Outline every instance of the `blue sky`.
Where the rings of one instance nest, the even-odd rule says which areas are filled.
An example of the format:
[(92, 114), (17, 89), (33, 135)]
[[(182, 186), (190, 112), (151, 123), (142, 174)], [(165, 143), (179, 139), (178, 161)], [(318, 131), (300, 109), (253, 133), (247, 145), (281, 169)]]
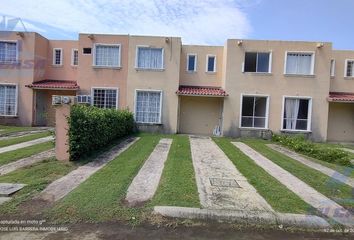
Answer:
[[(0, 15), (5, 15), (7, 20), (17, 17), (21, 19), (28, 31), (36, 31), (51, 39), (76, 39), (78, 32), (109, 33), (125, 34), (181, 36), (184, 44), (204, 44), (223, 45), (227, 38), (236, 38), (285, 40), (331, 41), (337, 49), (354, 49), (354, 13), (354, 0), (99, 0), (58, 0), (54, 1), (44, 0), (0, 0)], [(23, 26), (19, 23), (14, 29), (23, 30)], [(0, 25), (0, 29), (7, 29), (9, 25)]]

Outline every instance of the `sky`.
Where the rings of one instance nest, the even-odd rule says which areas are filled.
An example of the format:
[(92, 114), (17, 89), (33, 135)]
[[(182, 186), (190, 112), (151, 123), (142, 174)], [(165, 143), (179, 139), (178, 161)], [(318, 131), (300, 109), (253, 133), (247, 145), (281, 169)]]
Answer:
[(194, 44), (223, 45), (227, 38), (275, 40), (295, 40), (333, 42), (334, 49), (354, 49), (354, 0), (10, 0), (0, 0), (0, 30), (35, 31), (50, 39), (77, 39), (79, 33), (98, 33), (144, 35), (173, 36), (181, 36), (184, 44)]

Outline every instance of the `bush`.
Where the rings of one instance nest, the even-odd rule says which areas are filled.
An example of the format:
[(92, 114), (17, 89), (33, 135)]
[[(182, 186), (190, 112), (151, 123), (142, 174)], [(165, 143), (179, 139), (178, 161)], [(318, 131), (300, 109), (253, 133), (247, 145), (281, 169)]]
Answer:
[(348, 153), (340, 149), (327, 147), (317, 144), (305, 139), (304, 135), (273, 135), (272, 140), (292, 149), (295, 151), (314, 158), (331, 163), (333, 163), (345, 166), (351, 166), (350, 158)]
[(69, 129), (68, 133), (69, 137), (69, 152), (71, 160), (77, 160), (81, 157), (108, 144), (113, 140), (123, 137), (132, 133), (134, 129), (134, 121), (133, 114), (127, 110), (101, 109), (93, 106), (75, 105), (71, 107), (71, 113), (68, 119)]

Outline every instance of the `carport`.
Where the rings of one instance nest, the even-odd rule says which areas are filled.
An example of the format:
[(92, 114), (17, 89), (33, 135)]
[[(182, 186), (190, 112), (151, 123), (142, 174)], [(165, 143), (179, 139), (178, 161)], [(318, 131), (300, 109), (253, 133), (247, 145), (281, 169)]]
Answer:
[(328, 141), (341, 142), (354, 142), (354, 93), (330, 92), (328, 99), (329, 103), (328, 126), (328, 130), (327, 137)]
[(228, 96), (222, 88), (208, 87), (186, 86), (180, 86), (178, 91), (176, 92), (179, 96), (179, 107), (178, 130), (179, 133), (202, 135), (222, 135), (222, 126), (223, 108), (224, 98)]

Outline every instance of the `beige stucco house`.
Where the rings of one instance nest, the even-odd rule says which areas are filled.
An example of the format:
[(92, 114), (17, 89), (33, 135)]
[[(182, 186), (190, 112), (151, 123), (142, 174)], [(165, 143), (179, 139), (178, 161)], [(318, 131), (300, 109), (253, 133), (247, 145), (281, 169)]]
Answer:
[(42, 126), (55, 124), (54, 110), (52, 103), (52, 95), (67, 95), (76, 96), (77, 103), (88, 104), (103, 108), (129, 109), (134, 113), (136, 121), (141, 129), (154, 132), (234, 136), (253, 136), (266, 137), (272, 132), (304, 133), (316, 141), (325, 141), (354, 142), (354, 51), (333, 50), (331, 43), (290, 41), (264, 41), (233, 39), (227, 40), (224, 46), (211, 46), (183, 45), (180, 37), (157, 37), (122, 35), (80, 34), (77, 41), (49, 40), (37, 33), (29, 32), (0, 32), (0, 124), (9, 124)]

